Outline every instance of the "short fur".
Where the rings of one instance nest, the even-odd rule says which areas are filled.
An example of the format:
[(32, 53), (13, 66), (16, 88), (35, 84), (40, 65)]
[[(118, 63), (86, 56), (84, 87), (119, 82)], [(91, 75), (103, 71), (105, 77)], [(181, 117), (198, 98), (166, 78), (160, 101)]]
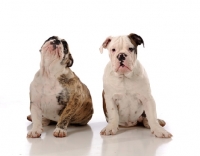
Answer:
[(30, 86), (30, 105), (31, 115), (28, 116), (27, 119), (33, 122), (33, 128), (28, 132), (27, 137), (31, 138), (35, 138), (40, 137), (43, 129), (42, 127), (50, 124), (51, 121), (57, 123), (56, 128), (53, 134), (56, 137), (65, 137), (67, 134), (67, 128), (69, 124), (85, 125), (89, 122), (92, 117), (93, 111), (92, 99), (89, 90), (71, 70), (70, 68), (73, 64), (73, 59), (70, 53), (67, 42), (63, 39), (54, 36), (46, 40), (41, 49), (41, 61), (39, 70), (36, 74)]
[(142, 125), (147, 128), (150, 128), (152, 133), (156, 136), (167, 138), (173, 136), (163, 128), (165, 124), (164, 120), (157, 119), (156, 109), (155, 102), (152, 95), (148, 78), (147, 74), (145, 70), (141, 64), (137, 59), (137, 46), (143, 44), (144, 46), (144, 41), (139, 35), (131, 33), (127, 36), (107, 37), (100, 48), (100, 52), (102, 53), (104, 48), (108, 49), (109, 53), (110, 61), (105, 68), (104, 72), (103, 81), (103, 107), (105, 116), (108, 123), (106, 127), (101, 131), (101, 135), (112, 135), (117, 133), (119, 126), (128, 127), (139, 125)]
[[(146, 128), (150, 129), (150, 128), (145, 112), (145, 110), (138, 119), (136, 124), (133, 126), (139, 125), (137, 126), (142, 126)], [(102, 95), (103, 103), (103, 108), (104, 114), (106, 118), (107, 123), (108, 121), (108, 113), (106, 107), (105, 97), (103, 96), (105, 96), (105, 92), (103, 91)], [(167, 124), (166, 123), (164, 120), (158, 119), (159, 124), (163, 127)], [(123, 125), (118, 124), (120, 125), (118, 126), (125, 127), (131, 127), (131, 126), (127, 124)], [(117, 109), (119, 112), (119, 105), (117, 105)]]

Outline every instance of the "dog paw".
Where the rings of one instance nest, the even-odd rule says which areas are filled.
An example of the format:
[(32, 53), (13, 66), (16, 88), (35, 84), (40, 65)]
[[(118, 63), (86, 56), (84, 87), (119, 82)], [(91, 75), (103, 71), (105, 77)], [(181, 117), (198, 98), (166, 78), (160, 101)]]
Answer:
[(42, 128), (34, 128), (28, 132), (27, 137), (28, 138), (39, 138), (40, 137), (43, 130)]
[(118, 130), (118, 126), (115, 126), (108, 124), (105, 128), (101, 130), (100, 134), (103, 135), (115, 135), (119, 129)]
[(152, 134), (153, 134), (157, 137), (162, 138), (171, 138), (173, 135), (160, 126), (157, 126), (157, 127), (151, 130)]
[(56, 128), (53, 133), (54, 136), (57, 137), (62, 137), (60, 138), (65, 137), (67, 136), (67, 131), (63, 129), (59, 128)]

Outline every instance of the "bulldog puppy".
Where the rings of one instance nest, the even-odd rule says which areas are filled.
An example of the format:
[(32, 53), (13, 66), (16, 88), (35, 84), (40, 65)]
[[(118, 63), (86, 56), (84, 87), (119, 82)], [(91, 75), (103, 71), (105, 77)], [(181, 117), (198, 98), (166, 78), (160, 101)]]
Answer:
[(42, 46), (40, 51), (41, 55), (40, 69), (35, 75), (34, 79), (30, 85), (30, 106), (31, 116), (28, 116), (27, 119), (32, 121), (33, 123), (32, 129), (28, 132), (27, 137), (30, 138), (35, 138), (40, 137), (43, 129), (42, 127), (48, 125), (52, 121), (56, 122), (57, 124), (53, 134), (56, 137), (65, 137), (67, 134), (67, 128), (69, 124), (86, 125), (92, 117), (93, 113), (93, 108), (92, 101), (90, 93), (88, 89), (72, 71), (70, 68), (73, 64), (73, 59), (70, 53), (67, 42), (63, 39), (53, 36), (46, 40)]
[(143, 39), (136, 34), (131, 33), (131, 34), (127, 36), (109, 37), (105, 40), (100, 48), (100, 52), (102, 53), (104, 48), (108, 49), (110, 60), (105, 68), (103, 79), (103, 104), (104, 112), (106, 116), (108, 124), (101, 132), (101, 135), (112, 135), (116, 134), (118, 130), (118, 126), (129, 127), (134, 126), (140, 124), (144, 125), (146, 128), (150, 128), (152, 133), (157, 137), (164, 138), (169, 138), (173, 136), (163, 128), (165, 124), (164, 120), (157, 119), (156, 108), (155, 102), (151, 92), (150, 86), (146, 71), (141, 64), (137, 59), (137, 46), (142, 44), (144, 45)]

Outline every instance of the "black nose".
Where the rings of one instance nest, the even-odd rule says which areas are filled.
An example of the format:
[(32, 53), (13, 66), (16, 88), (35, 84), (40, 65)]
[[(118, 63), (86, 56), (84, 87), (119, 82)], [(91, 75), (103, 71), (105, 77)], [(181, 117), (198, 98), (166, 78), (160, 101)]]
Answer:
[(56, 45), (58, 45), (62, 42), (56, 39), (50, 42), (50, 44), (52, 44), (54, 48), (55, 49), (56, 49)]
[(56, 39), (56, 40), (51, 41), (50, 44), (58, 45), (62, 42), (60, 41)]
[(121, 53), (117, 55), (118, 60), (122, 62), (126, 59), (127, 55), (125, 53)]
[(59, 40), (55, 40), (54, 42), (57, 46), (58, 44), (59, 46), (60, 42)]

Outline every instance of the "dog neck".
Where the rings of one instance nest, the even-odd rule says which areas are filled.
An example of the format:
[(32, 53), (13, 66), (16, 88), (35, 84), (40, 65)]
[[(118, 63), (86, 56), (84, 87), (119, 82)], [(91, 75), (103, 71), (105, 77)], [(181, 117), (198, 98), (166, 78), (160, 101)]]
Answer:
[(51, 78), (56, 77), (56, 78), (62, 74), (69, 74), (69, 76), (72, 72), (70, 68), (66, 68), (65, 65), (61, 65), (60, 62), (61, 61), (56, 60), (54, 61), (53, 61), (50, 63), (46, 63), (41, 61), (40, 66), (40, 76), (47, 78)]

